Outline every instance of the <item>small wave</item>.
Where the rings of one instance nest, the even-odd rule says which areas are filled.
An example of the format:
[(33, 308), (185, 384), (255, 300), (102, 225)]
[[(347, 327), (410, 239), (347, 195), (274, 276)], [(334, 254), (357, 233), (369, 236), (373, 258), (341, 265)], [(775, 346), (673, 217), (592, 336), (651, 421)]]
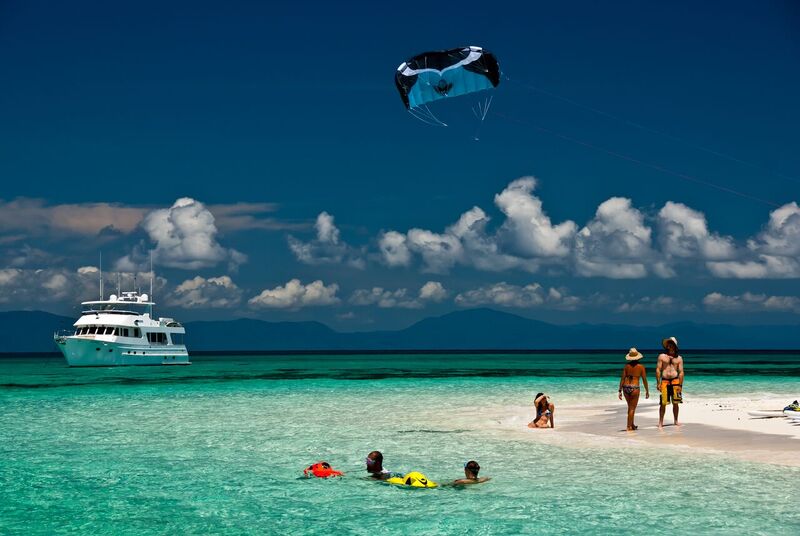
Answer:
[(471, 432), (472, 430), (465, 429), (447, 430), (438, 430), (420, 429), (415, 430), (399, 430), (395, 433), (400, 433), (404, 434), (411, 433), (441, 434), (458, 434), (462, 433)]

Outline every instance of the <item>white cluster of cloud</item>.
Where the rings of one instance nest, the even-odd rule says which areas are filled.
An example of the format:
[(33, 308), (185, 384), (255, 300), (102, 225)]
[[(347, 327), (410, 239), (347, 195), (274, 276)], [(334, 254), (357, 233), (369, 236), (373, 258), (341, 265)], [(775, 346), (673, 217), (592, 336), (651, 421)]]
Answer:
[(29, 246), (28, 244), (24, 244), (18, 247), (11, 247), (4, 250), (3, 255), (6, 261), (6, 266), (11, 267), (23, 267), (46, 266), (57, 265), (60, 261), (59, 257), (41, 249)]
[(341, 302), (336, 295), (339, 289), (338, 284), (325, 285), (320, 279), (305, 285), (298, 279), (293, 279), (282, 286), (278, 286), (272, 289), (265, 289), (258, 295), (247, 301), (250, 306), (257, 309), (297, 309), (308, 306), (322, 306), (331, 305)]
[(25, 236), (44, 234), (63, 234), (96, 235), (105, 229), (111, 229), (123, 233), (130, 233), (138, 226), (148, 209), (142, 207), (132, 207), (114, 203), (89, 203), (49, 205), (42, 199), (23, 198), (10, 201), (0, 201), (0, 231), (5, 233), (17, 231), (25, 233)]
[(600, 204), (593, 219), (581, 228), (570, 220), (555, 224), (543, 209), (541, 200), (533, 194), (537, 183), (533, 177), (525, 177), (512, 182), (495, 197), (495, 204), (506, 218), (493, 233), (486, 230), (490, 217), (477, 206), (462, 214), (458, 221), (440, 233), (415, 227), (404, 233), (393, 230), (385, 231), (377, 238), (381, 260), (390, 267), (410, 265), (419, 257), (424, 272), (445, 273), (457, 265), (470, 266), (480, 270), (495, 271), (518, 269), (533, 272), (545, 265), (580, 276), (632, 279), (654, 276), (664, 278), (674, 277), (683, 266), (701, 264), (714, 276), (734, 278), (800, 278), (800, 207), (793, 202), (774, 210), (765, 229), (744, 247), (737, 247), (732, 238), (710, 231), (704, 214), (683, 204), (669, 201), (652, 217), (634, 207), (630, 198), (613, 197)]
[(668, 201), (658, 213), (658, 222), (661, 251), (668, 256), (687, 259), (698, 258), (711, 261), (729, 259), (735, 256), (735, 246), (732, 237), (724, 237), (709, 231), (705, 215), (683, 204)]
[(577, 228), (576, 224), (569, 220), (556, 225), (552, 224), (542, 207), (542, 201), (532, 193), (537, 185), (535, 177), (523, 177), (512, 182), (500, 193), (495, 196), (495, 203), (506, 217), (502, 230), (506, 233), (517, 252), (526, 258), (543, 257), (567, 257), (571, 249), (571, 242)]
[(424, 301), (439, 302), (443, 301), (448, 296), (448, 292), (440, 282), (434, 281), (428, 281), (419, 289), (419, 299)]
[[(142, 219), (141, 226), (155, 246), (152, 251), (155, 262), (160, 265), (173, 268), (194, 270), (214, 266), (222, 262), (227, 262), (230, 269), (234, 270), (247, 259), (246, 255), (234, 249), (221, 247), (216, 237), (218, 232), (213, 214), (200, 202), (190, 198), (179, 198), (170, 208), (151, 211)], [(131, 271), (144, 268), (147, 264), (146, 254), (140, 248), (118, 260), (115, 268), (124, 271)]]
[(61, 264), (63, 259), (39, 247), (32, 247), (25, 242), (35, 237), (40, 242), (64, 236), (90, 236), (95, 248), (107, 240), (140, 234), (147, 236), (130, 253), (118, 259), (114, 266), (115, 270), (131, 272), (149, 269), (150, 250), (156, 264), (172, 268), (193, 270), (227, 263), (229, 270), (234, 270), (248, 258), (243, 253), (220, 244), (217, 237), (220, 230), (238, 231), (253, 230), (299, 229), (306, 228), (306, 224), (288, 223), (269, 218), (267, 214), (276, 210), (276, 205), (268, 203), (237, 203), (206, 206), (202, 203), (190, 198), (180, 198), (169, 208), (124, 205), (117, 203), (82, 203), (50, 205), (40, 199), (21, 198), (11, 201), (0, 200), (0, 244), (5, 267), (16, 268), (52, 266)]
[(643, 214), (633, 207), (630, 199), (619, 197), (612, 197), (599, 206), (593, 219), (576, 234), (574, 247), (575, 267), (578, 275), (589, 277), (605, 277), (619, 279), (643, 278), (651, 271), (662, 277), (670, 277), (673, 273), (661, 263), (656, 261), (656, 255), (651, 246), (651, 229), (645, 223)]
[(73, 293), (81, 294), (81, 290), (86, 290), (86, 286), (83, 284), (70, 286), (70, 276), (74, 279), (74, 283), (83, 283), (76, 272), (68, 273), (61, 270), (49, 270), (43, 269), (33, 270), (14, 268), (0, 269), (0, 303), (20, 303), (23, 307), (25, 303), (37, 303), (61, 300)]
[(667, 314), (679, 310), (687, 310), (692, 308), (686, 305), (680, 304), (672, 297), (666, 296), (658, 296), (656, 297), (644, 296), (631, 301), (625, 301), (618, 305), (615, 310), (622, 313), (629, 313), (642, 312)]
[(462, 214), (456, 222), (440, 233), (418, 228), (414, 228), (405, 233), (394, 231), (384, 232), (377, 241), (383, 262), (389, 266), (409, 266), (416, 254), (422, 259), (424, 272), (445, 273), (457, 265), (471, 266), (484, 271), (503, 271), (515, 268), (534, 272), (543, 261), (562, 258), (570, 254), (571, 242), (577, 226), (570, 221), (554, 225), (543, 210), (541, 201), (532, 193), (536, 185), (535, 178), (525, 177), (512, 182), (499, 194), (495, 196), (495, 204), (507, 218), (496, 232), (489, 234), (486, 227), (491, 218), (479, 207), (474, 207)]
[[(35, 235), (78, 235), (95, 236), (105, 231), (128, 234), (136, 230), (154, 207), (141, 205), (127, 205), (105, 202), (48, 205), (43, 199), (29, 198), (20, 198), (9, 201), (0, 200), (0, 233), (5, 234), (5, 240), (20, 240)], [(206, 208), (216, 217), (217, 228), (224, 231), (233, 231), (257, 229), (270, 230), (301, 229), (306, 225), (279, 221), (265, 215), (277, 210), (277, 205), (270, 203), (233, 203), (210, 205)], [(22, 234), (14, 235), (15, 231)]]
[(232, 280), (228, 275), (206, 278), (199, 276), (184, 281), (173, 290), (168, 301), (170, 305), (186, 308), (233, 308), (240, 304), (242, 296), (242, 291)]
[(564, 289), (551, 288), (547, 289), (536, 283), (520, 286), (501, 282), (460, 293), (455, 298), (455, 304), (464, 307), (473, 307), (485, 305), (490, 305), (513, 308), (534, 308), (544, 306), (552, 308), (569, 310), (574, 309), (580, 304), (580, 298), (568, 295)]
[(709, 269), (716, 276), (726, 278), (751, 278), (755, 279), (772, 278), (800, 278), (800, 208), (795, 201), (784, 205), (771, 212), (768, 223), (757, 236), (747, 241), (747, 249), (739, 259), (709, 263)]
[(384, 233), (379, 237), (378, 244), (381, 257), (386, 265), (391, 267), (400, 266), (407, 266), (411, 263), (412, 259), (411, 253), (406, 243), (406, 235), (395, 231), (389, 231)]
[[(23, 308), (30, 303), (55, 305), (58, 301), (73, 304), (88, 300), (99, 299), (99, 287), (100, 275), (99, 268), (92, 266), (85, 266), (74, 270), (63, 268), (33, 269), (13, 268), (0, 269), (0, 303), (11, 303)], [(122, 290), (130, 290), (133, 286), (134, 274), (126, 274), (125, 279), (119, 279), (116, 273), (104, 273), (105, 297), (117, 292), (118, 280), (122, 285)], [(158, 276), (154, 281), (154, 291), (159, 294), (167, 287), (167, 280)], [(149, 290), (149, 274), (141, 273), (135, 275), (140, 284)]]
[(759, 294), (747, 292), (739, 295), (727, 295), (717, 292), (712, 292), (705, 296), (703, 300), (703, 305), (710, 310), (726, 312), (766, 311), (775, 312), (789, 312), (800, 313), (800, 297), (794, 296), (769, 296), (765, 294)]
[(365, 268), (366, 264), (361, 254), (352, 248), (340, 238), (340, 232), (334, 221), (334, 217), (326, 212), (321, 212), (315, 222), (316, 238), (308, 242), (304, 242), (290, 235), (288, 241), (290, 249), (298, 261), (309, 265), (345, 263), (350, 266), (361, 269)]
[(440, 282), (427, 281), (419, 290), (415, 296), (410, 293), (408, 289), (402, 288), (392, 291), (377, 287), (370, 289), (356, 289), (348, 300), (351, 305), (360, 306), (376, 305), (381, 308), (402, 308), (415, 309), (422, 308), (427, 303), (443, 301), (449, 293)]
[(440, 233), (414, 228), (403, 234), (393, 230), (379, 236), (379, 248), (384, 262), (390, 266), (406, 266), (412, 263), (414, 253), (421, 257), (424, 271), (444, 273), (457, 264), (471, 266), (481, 270), (498, 271), (521, 269), (534, 272), (543, 264), (573, 266), (578, 275), (618, 278), (644, 277), (649, 271), (666, 277), (671, 274), (656, 260), (651, 245), (651, 230), (644, 222), (644, 215), (631, 206), (630, 199), (613, 197), (600, 205), (594, 219), (581, 229), (572, 220), (554, 224), (543, 209), (541, 200), (533, 194), (537, 181), (531, 177), (525, 177), (514, 181), (494, 197), (496, 205), (506, 218), (494, 234), (488, 233), (486, 228), (490, 219), (481, 208), (475, 207), (464, 213), (457, 222)]

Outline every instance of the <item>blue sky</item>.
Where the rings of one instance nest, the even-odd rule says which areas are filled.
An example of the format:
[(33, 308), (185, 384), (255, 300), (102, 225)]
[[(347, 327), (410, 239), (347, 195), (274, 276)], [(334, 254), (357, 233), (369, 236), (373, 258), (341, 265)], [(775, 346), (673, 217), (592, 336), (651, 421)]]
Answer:
[[(423, 10), (370, 3), (187, 3), (27, 2), (0, 3), (0, 180), (0, 307), (68, 311), (91, 290), (99, 250), (107, 270), (144, 270), (147, 251), (154, 250), (160, 277), (159, 302), (180, 318), (255, 316), (268, 319), (317, 319), (340, 329), (390, 328), (462, 307), (489, 306), (555, 322), (600, 321), (650, 323), (683, 319), (734, 322), (796, 322), (800, 306), (800, 209), (800, 157), (796, 124), (800, 124), (800, 11), (793, 2), (614, 2), (547, 2), (431, 4)], [(477, 142), (470, 98), (453, 99), (438, 108), (452, 126), (430, 128), (406, 114), (391, 79), (398, 64), (416, 53), (468, 44), (481, 45), (498, 55), (504, 76)], [(453, 226), (466, 212), (465, 232)]]

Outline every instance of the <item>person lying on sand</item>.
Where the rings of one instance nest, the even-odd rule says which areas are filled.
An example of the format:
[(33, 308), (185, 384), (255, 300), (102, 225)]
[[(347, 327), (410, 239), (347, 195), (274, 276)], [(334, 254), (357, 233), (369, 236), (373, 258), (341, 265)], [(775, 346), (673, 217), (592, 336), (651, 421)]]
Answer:
[(465, 478), (456, 480), (452, 482), (452, 485), (467, 485), (484, 483), (490, 480), (490, 477), (479, 477), (480, 466), (475, 460), (471, 460), (464, 465)]
[(674, 425), (678, 426), (679, 405), (682, 401), (682, 388), (684, 379), (683, 358), (679, 355), (678, 342), (675, 336), (662, 340), (662, 346), (666, 353), (659, 354), (656, 369), (656, 382), (661, 393), (659, 411), (659, 429), (663, 428), (663, 422), (667, 404), (672, 403), (673, 407)]
[(554, 428), (554, 405), (544, 393), (538, 393), (535, 398), (534, 404), (536, 409), (536, 416), (532, 422), (528, 424), (528, 428), (545, 428), (547, 427)]
[(391, 477), (392, 473), (382, 467), (383, 458), (383, 454), (379, 451), (371, 451), (366, 458), (366, 469), (372, 479), (385, 480)]
[(633, 431), (638, 428), (634, 422), (634, 418), (640, 395), (640, 391), (639, 380), (642, 379), (646, 390), (646, 398), (649, 398), (649, 389), (645, 367), (639, 362), (644, 356), (635, 348), (631, 348), (625, 358), (627, 362), (623, 369), (620, 380), (618, 396), (621, 401), (624, 394), (628, 406), (627, 419), (627, 431)]

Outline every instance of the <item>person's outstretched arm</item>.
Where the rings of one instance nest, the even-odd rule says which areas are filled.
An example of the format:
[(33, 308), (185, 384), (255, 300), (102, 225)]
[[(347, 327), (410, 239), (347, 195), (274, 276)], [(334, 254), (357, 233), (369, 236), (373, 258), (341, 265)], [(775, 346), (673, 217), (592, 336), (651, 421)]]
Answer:
[(643, 382), (646, 392), (646, 399), (649, 399), (649, 389), (647, 377), (646, 369), (642, 364), (642, 376)]
[(657, 364), (655, 373), (656, 379), (656, 388), (659, 389), (660, 387), (660, 382), (662, 365), (662, 361), (660, 357), (660, 355), (657, 362)]
[(619, 400), (622, 400), (622, 388), (625, 376), (625, 367), (623, 367), (623, 368), (620, 379), (618, 392), (618, 396)]
[(680, 381), (680, 385), (682, 386), (684, 381), (684, 374), (683, 359), (682, 356), (678, 364), (678, 376)]

